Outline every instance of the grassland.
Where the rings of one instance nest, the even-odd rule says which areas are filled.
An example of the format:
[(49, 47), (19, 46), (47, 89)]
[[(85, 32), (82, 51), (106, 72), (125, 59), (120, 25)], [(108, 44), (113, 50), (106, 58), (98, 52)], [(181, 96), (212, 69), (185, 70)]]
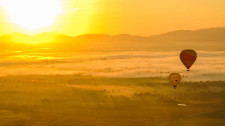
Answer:
[(169, 84), (167, 78), (154, 77), (150, 78), (124, 78), (100, 77), (77, 75), (30, 75), (28, 76), (6, 76), (0, 77), (0, 126), (171, 126), (175, 125), (182, 126), (221, 126), (225, 124), (225, 81), (216, 81), (182, 82), (176, 90)]

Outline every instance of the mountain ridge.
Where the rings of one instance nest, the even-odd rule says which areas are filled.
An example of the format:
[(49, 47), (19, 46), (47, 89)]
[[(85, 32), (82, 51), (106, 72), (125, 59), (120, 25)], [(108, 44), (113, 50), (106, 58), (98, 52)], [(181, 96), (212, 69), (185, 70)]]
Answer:
[(12, 33), (0, 36), (0, 37), (7, 36), (30, 36), (28, 37), (44, 35), (45, 36), (49, 35), (54, 36), (65, 36), (73, 38), (92, 37), (98, 37), (96, 38), (103, 37), (112, 37), (116, 38), (121, 37), (128, 37), (149, 38), (154, 38), (154, 39), (158, 37), (172, 36), (177, 35), (190, 34), (212, 34), (219, 33), (225, 35), (225, 27), (217, 27), (215, 28), (200, 29), (194, 30), (178, 30), (167, 32), (161, 34), (148, 36), (142, 36), (126, 34), (109, 35), (107, 34), (86, 34), (74, 36), (71, 36), (63, 34), (56, 32), (44, 32), (32, 35), (28, 35), (23, 33), (17, 32)]
[[(92, 48), (95, 50), (102, 49), (124, 49), (128, 50), (133, 49), (143, 50), (150, 49), (162, 49), (171, 50), (189, 48), (217, 50), (225, 50), (225, 27), (214, 28), (193, 30), (181, 30), (173, 31), (165, 33), (159, 35), (147, 36), (146, 37), (142, 36), (133, 35), (125, 34), (112, 35), (102, 34), (87, 34), (76, 36), (70, 36), (62, 34), (55, 32), (48, 32), (37, 34), (32, 36), (19, 33), (14, 33), (10, 35), (5, 35), (0, 37), (0, 46), (7, 48), (11, 48), (13, 44), (14, 48), (16, 48), (19, 42), (20, 46), (17, 48), (27, 45), (32, 45), (32, 48), (41, 46), (49, 48), (65, 49), (72, 50), (75, 48), (89, 49)], [(13, 35), (19, 38), (13, 39)], [(21, 35), (22, 39), (19, 39)], [(13, 41), (17, 40), (18, 42)]]

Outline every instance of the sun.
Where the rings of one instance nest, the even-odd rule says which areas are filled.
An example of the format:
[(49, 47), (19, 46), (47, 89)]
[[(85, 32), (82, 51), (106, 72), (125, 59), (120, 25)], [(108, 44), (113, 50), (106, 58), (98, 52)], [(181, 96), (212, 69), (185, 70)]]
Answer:
[(61, 13), (62, 12), (61, 1), (59, 0), (2, 0), (1, 5), (2, 3), (2, 5), (8, 13), (10, 18), (10, 21), (23, 27), (29, 29), (35, 29), (45, 27), (50, 25), (54, 23), (55, 17)]

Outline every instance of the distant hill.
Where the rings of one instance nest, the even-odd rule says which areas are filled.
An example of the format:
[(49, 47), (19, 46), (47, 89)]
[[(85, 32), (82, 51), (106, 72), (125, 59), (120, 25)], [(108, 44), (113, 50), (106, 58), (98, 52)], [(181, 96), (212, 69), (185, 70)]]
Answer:
[(193, 31), (189, 30), (182, 30), (174, 31), (166, 33), (159, 35), (155, 35), (150, 37), (151, 39), (158, 40), (165, 40), (184, 41), (225, 41), (225, 27), (221, 27), (217, 28), (201, 29)]
[[(130, 35), (126, 34), (122, 34), (113, 36), (111, 36), (104, 34), (91, 34), (72, 37), (70, 37), (69, 41), (70, 45), (75, 45), (79, 43), (83, 44), (85, 46), (97, 45), (100, 46), (106, 46), (110, 47), (114, 49), (121, 49), (153, 50), (180, 50), (185, 48), (189, 48), (205, 50), (225, 50), (225, 27), (219, 27), (221, 28), (217, 28), (201, 29), (192, 31), (190, 30), (184, 30), (174, 31), (166, 33), (159, 35), (155, 35), (147, 37)], [(67, 40), (63, 38), (58, 38), (59, 41)]]
[[(1, 49), (6, 48), (20, 48), (24, 47), (29, 48), (29, 41), (32, 48), (40, 47), (57, 49), (58, 50), (67, 50), (71, 51), (78, 50), (111, 50), (154, 50), (182, 50), (180, 49), (190, 48), (202, 50), (225, 50), (225, 27), (220, 27), (218, 28), (214, 28), (194, 30), (195, 31), (187, 30), (182, 30), (174, 31), (157, 35), (146, 37), (123, 34), (112, 36), (105, 34), (90, 34), (75, 36), (74, 37), (65, 35), (55, 32), (48, 32), (37, 34), (32, 36), (19, 33), (14, 33), (6, 35), (0, 37), (0, 41)], [(42, 44), (33, 45), (33, 43), (37, 42)], [(13, 42), (17, 39), (17, 43)], [(17, 45), (19, 41), (19, 47)]]

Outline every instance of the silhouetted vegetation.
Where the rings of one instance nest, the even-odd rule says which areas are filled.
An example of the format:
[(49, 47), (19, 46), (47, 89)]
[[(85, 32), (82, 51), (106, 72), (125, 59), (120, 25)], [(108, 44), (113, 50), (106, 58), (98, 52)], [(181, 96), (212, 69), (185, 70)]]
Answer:
[[(86, 125), (97, 126), (102, 125), (115, 126), (138, 125), (142, 126), (157, 125), (178, 125), (182, 126), (193, 125), (223, 125), (225, 122), (225, 81), (185, 82), (181, 83), (175, 91), (166, 78), (111, 78), (76, 75), (31, 75), (29, 76), (10, 76), (0, 77), (0, 126), (34, 126), (38, 125), (47, 126), (55, 125), (53, 126), (71, 125), (82, 126)], [(181, 106), (178, 104), (185, 104), (185, 106)]]

